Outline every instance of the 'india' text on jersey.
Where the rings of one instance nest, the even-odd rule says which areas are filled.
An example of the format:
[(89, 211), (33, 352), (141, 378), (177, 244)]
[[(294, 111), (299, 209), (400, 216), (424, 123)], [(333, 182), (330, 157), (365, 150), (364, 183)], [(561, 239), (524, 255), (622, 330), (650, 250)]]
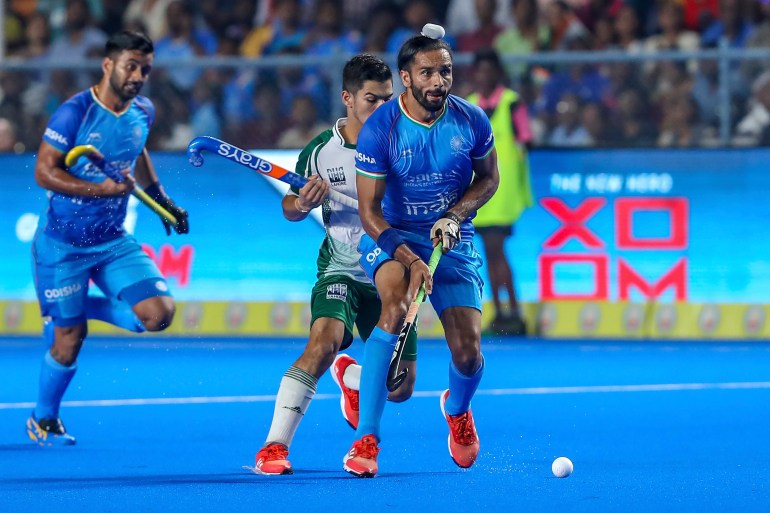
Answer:
[[(494, 147), (494, 141), (489, 120), (481, 109), (458, 97), (449, 94), (444, 110), (433, 123), (427, 124), (412, 118), (405, 109), (402, 98), (387, 103), (375, 111), (365, 123), (357, 141), (356, 165), (358, 173), (372, 178), (386, 180), (386, 190), (382, 205), (383, 215), (392, 227), (427, 237), (433, 224), (464, 195), (473, 178), (472, 159), (484, 159)], [(467, 241), (474, 235), (470, 216), (461, 226), (461, 237)]]

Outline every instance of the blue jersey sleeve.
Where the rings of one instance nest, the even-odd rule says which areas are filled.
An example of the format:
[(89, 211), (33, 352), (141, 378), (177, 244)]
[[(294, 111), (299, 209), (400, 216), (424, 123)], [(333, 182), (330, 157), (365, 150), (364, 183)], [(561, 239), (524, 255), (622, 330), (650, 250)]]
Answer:
[(64, 153), (67, 152), (75, 146), (75, 142), (83, 115), (82, 110), (78, 104), (74, 102), (68, 101), (61, 105), (50, 118), (42, 139)]
[(364, 125), (358, 137), (356, 148), (356, 165), (357, 173), (375, 179), (384, 179), (387, 172), (388, 142), (387, 133), (375, 122), (370, 122), (374, 116), (371, 116)]
[(470, 113), (473, 132), (475, 136), (475, 142), (470, 154), (471, 159), (483, 159), (488, 155), (494, 146), (494, 138), (490, 122), (486, 114), (478, 107), (474, 105)]

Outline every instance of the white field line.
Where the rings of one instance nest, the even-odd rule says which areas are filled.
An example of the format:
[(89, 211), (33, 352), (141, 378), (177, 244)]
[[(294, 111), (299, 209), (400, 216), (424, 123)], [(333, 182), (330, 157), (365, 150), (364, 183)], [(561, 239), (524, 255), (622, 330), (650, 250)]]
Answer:
[[(726, 382), (720, 383), (645, 384), (631, 385), (607, 385), (585, 386), (545, 387), (490, 389), (477, 390), (476, 395), (508, 396), (515, 395), (546, 395), (569, 394), (608, 393), (654, 392), (717, 390), (770, 389), (770, 382)], [(62, 406), (71, 407), (94, 407), (199, 404), (219, 404), (265, 402), (275, 402), (276, 395), (253, 395), (251, 396), (215, 396), (164, 398), (111, 399), (103, 400), (79, 400), (63, 401)], [(0, 410), (9, 409), (27, 409), (35, 406), (35, 402), (9, 402), (0, 404)], [(439, 397), (443, 391), (414, 391), (413, 398)], [(339, 400), (339, 394), (316, 394), (313, 400)]]

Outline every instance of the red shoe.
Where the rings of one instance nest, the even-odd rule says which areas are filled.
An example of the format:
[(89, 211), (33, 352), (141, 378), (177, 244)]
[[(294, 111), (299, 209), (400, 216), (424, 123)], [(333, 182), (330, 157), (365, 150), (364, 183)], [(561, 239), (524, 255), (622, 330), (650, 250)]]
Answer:
[(289, 450), (285, 445), (277, 443), (270, 443), (264, 447), (257, 453), (254, 472), (265, 475), (289, 475), (294, 473), (291, 465), (287, 458)]
[(449, 431), (448, 444), (450, 455), (455, 463), (460, 467), (464, 468), (468, 468), (473, 465), (479, 453), (480, 445), (471, 410), (461, 414), (453, 416), (447, 415), (444, 408), (446, 399), (449, 395), (448, 389), (441, 395), (440, 402), (441, 410), (449, 426)]
[(360, 440), (356, 440), (350, 450), (343, 459), (344, 464), (343, 469), (353, 475), (365, 478), (373, 478), (378, 471), (377, 456), (380, 450), (374, 435), (366, 435)]
[(339, 354), (335, 359), (332, 366), (332, 376), (335, 382), (339, 387), (341, 391), (340, 405), (343, 417), (353, 430), (357, 429), (359, 421), (359, 391), (347, 387), (344, 383), (343, 377), (346, 370), (350, 365), (357, 364), (356, 360), (346, 354)]

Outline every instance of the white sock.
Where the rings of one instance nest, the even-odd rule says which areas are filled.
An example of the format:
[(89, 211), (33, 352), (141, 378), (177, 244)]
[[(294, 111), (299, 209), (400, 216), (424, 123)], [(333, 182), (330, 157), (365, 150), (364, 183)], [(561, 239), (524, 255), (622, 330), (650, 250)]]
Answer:
[(281, 381), (276, 400), (272, 423), (265, 443), (279, 443), (290, 446), (297, 428), (305, 413), (316, 391), (317, 383), (317, 378), (296, 367), (292, 366), (287, 371)]
[(347, 367), (343, 376), (343, 382), (345, 386), (351, 389), (355, 390), (359, 390), (360, 386), (361, 366), (357, 364), (352, 364)]

